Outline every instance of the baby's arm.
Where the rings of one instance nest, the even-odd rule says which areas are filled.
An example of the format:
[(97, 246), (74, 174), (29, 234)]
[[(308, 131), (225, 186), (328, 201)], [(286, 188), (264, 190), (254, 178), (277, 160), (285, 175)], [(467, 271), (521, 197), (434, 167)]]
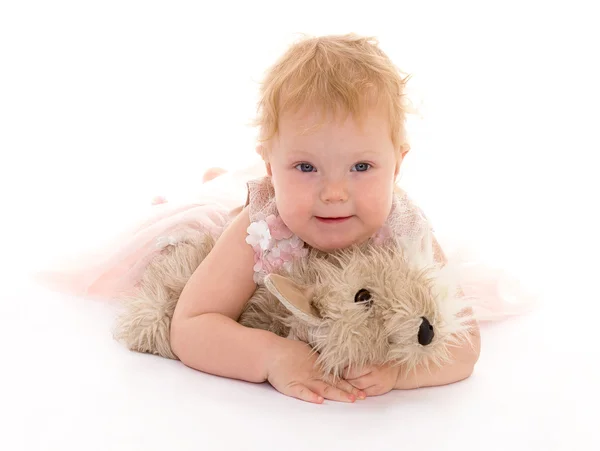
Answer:
[(262, 330), (246, 328), (236, 322), (239, 317), (246, 301), (250, 298), (256, 288), (253, 278), (253, 249), (245, 243), (246, 230), (249, 224), (248, 210), (243, 210), (223, 233), (211, 251), (194, 273), (183, 290), (175, 310), (171, 330), (171, 345), (174, 352), (183, 363), (195, 369), (220, 376), (254, 382), (261, 382), (265, 380), (268, 361), (278, 343), (278, 336)]
[(244, 306), (257, 288), (253, 280), (254, 251), (245, 241), (250, 220), (248, 212), (245, 208), (224, 232), (209, 254), (199, 266), (186, 285), (177, 304), (172, 321), (170, 338), (172, 350), (185, 365), (204, 372), (225, 377), (259, 383), (267, 381), (279, 391), (289, 396), (312, 402), (322, 402), (324, 398), (341, 401), (353, 401), (361, 393), (344, 380), (335, 387), (324, 381), (316, 368), (316, 356), (307, 344), (280, 337), (268, 331), (244, 327), (237, 322)]
[[(431, 366), (427, 368), (423, 366), (417, 366), (416, 370), (406, 374), (400, 368), (395, 388), (398, 389), (409, 389), (421, 387), (444, 385), (460, 381), (467, 378), (472, 374), (475, 365), (479, 358), (480, 350), (480, 333), (478, 324), (474, 320), (471, 324), (470, 341), (472, 343), (466, 342), (459, 347), (452, 348), (451, 353), (452, 362), (442, 367)], [(448, 263), (446, 257), (438, 242), (434, 236), (433, 241), (433, 248), (436, 261), (442, 264)]]

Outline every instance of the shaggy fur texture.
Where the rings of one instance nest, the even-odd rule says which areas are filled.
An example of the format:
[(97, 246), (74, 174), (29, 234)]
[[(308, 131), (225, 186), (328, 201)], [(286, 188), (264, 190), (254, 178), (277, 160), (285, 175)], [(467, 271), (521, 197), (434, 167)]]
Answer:
[[(371, 245), (357, 246), (330, 254), (312, 251), (306, 259), (296, 263), (290, 274), (266, 276), (265, 286), (260, 286), (246, 305), (238, 321), (245, 326), (269, 330), (281, 336), (306, 341), (319, 354), (318, 361), (324, 372), (338, 378), (346, 368), (395, 362), (410, 372), (419, 363), (441, 365), (450, 359), (450, 347), (469, 339), (469, 330), (473, 320), (466, 312), (467, 303), (460, 295), (449, 266), (441, 268), (433, 262), (432, 253), (408, 242), (386, 247)], [(169, 345), (170, 324), (177, 301), (188, 279), (214, 245), (213, 238), (191, 230), (186, 240), (166, 248), (148, 267), (140, 283), (137, 295), (124, 301), (125, 310), (118, 319), (115, 336), (130, 349), (176, 359)], [(418, 336), (425, 318), (434, 334), (431, 342), (425, 345), (419, 343)]]

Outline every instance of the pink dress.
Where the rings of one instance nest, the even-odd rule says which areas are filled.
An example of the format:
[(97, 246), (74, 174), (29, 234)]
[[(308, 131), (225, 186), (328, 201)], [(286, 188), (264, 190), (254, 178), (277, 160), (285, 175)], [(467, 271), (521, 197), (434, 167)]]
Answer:
[[(217, 238), (244, 205), (248, 205), (250, 220), (246, 242), (253, 247), (255, 256), (254, 279), (257, 284), (262, 284), (265, 275), (276, 269), (288, 267), (294, 259), (304, 257), (308, 252), (307, 245), (289, 230), (280, 218), (276, 206), (274, 189), (261, 163), (241, 171), (225, 174), (203, 185), (194, 200), (177, 203), (167, 202), (153, 206), (148, 218), (113, 241), (112, 245), (88, 255), (75, 258), (75, 267), (43, 272), (37, 275), (37, 279), (50, 288), (73, 295), (104, 298), (117, 298), (132, 291), (138, 282), (148, 262), (166, 246), (173, 245), (191, 231), (203, 231)], [(533, 300), (520, 289), (519, 284), (501, 272), (473, 262), (458, 262), (462, 290), (474, 301), (477, 318), (481, 320), (497, 320), (505, 317), (524, 313), (531, 308)], [(433, 232), (430, 222), (422, 211), (403, 190), (396, 190), (391, 210), (386, 222), (371, 238), (375, 244), (381, 244), (391, 237), (413, 240), (422, 240)]]

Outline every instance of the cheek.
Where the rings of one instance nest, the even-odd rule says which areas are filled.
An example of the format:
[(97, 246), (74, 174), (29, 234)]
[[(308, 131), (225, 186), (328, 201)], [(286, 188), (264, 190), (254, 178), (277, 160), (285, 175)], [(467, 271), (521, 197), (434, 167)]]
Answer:
[(276, 194), (276, 199), (278, 210), (284, 221), (290, 226), (289, 221), (293, 224), (301, 222), (311, 215), (313, 203), (313, 194), (311, 185), (300, 178), (296, 177), (283, 177), (273, 179), (273, 183)]
[(393, 185), (384, 181), (383, 183), (381, 179), (374, 179), (362, 184), (358, 188), (355, 193), (355, 200), (357, 208), (365, 215), (366, 214), (375, 222), (385, 220), (388, 216), (392, 201)]
[(293, 198), (288, 197), (278, 196), (277, 203), (279, 213), (283, 220), (290, 228), (294, 229), (297, 225), (305, 222), (311, 215), (312, 209), (306, 198), (292, 197)]

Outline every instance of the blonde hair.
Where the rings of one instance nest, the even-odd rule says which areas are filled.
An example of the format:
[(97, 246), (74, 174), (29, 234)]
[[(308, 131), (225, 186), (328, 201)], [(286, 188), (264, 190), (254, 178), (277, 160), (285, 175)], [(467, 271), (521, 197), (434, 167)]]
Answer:
[[(279, 119), (284, 112), (308, 105), (321, 108), (322, 113), (328, 112), (351, 114), (360, 120), (374, 100), (378, 106), (382, 105), (387, 109), (390, 125), (391, 138), (397, 153), (409, 150), (405, 128), (405, 117), (409, 109), (405, 95), (405, 85), (409, 78), (402, 73), (379, 47), (376, 38), (347, 34), (304, 38), (292, 45), (269, 70), (261, 86), (257, 117), (253, 124), (259, 128), (259, 143), (265, 144), (277, 134)], [(259, 145), (257, 151), (265, 160), (269, 150), (263, 145)]]

